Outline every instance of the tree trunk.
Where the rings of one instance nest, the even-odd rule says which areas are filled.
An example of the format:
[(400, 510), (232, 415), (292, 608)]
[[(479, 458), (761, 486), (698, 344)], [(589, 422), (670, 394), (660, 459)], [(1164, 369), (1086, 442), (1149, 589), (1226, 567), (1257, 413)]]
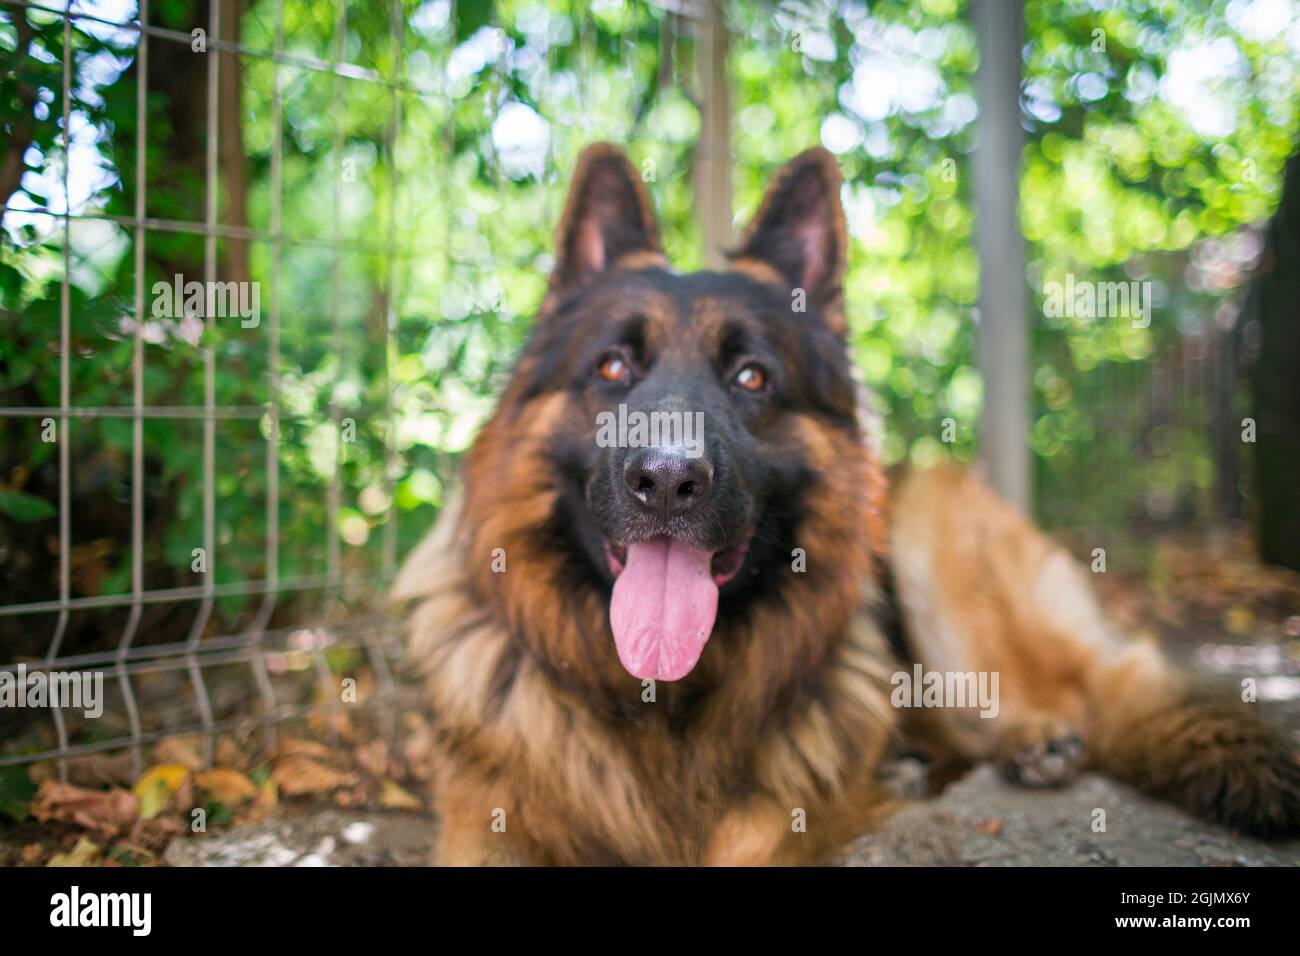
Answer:
[[(248, 166), (242, 138), (241, 88), (242, 78), (238, 56), (209, 45), (206, 52), (195, 52), (186, 44), (155, 40), (150, 47), (148, 79), (151, 98), (162, 100), (163, 127), (150, 120), (149, 215), (201, 224), (206, 218), (206, 161), (208, 56), (219, 56), (218, 135), (218, 187), (221, 192), (220, 222), (224, 225), (247, 227)], [(248, 281), (247, 242), (232, 239), (222, 241), (219, 278), (226, 281)], [(238, 44), (244, 2), (228, 0), (221, 5), (220, 40)], [(196, 28), (209, 28), (210, 5), (204, 0), (175, 21), (162, 17), (160, 25), (186, 33)], [(162, 273), (169, 276), (174, 270), (199, 277), (203, 263), (199, 260), (188, 263), (167, 263)]]
[(1266, 252), (1257, 278), (1259, 341), (1258, 355), (1251, 378), (1256, 440), (1253, 446), (1257, 503), (1255, 511), (1261, 559), (1300, 571), (1300, 266), (1300, 153), (1287, 163), (1281, 202), (1269, 227)]
[(37, 32), (27, 20), (26, 9), (19, 7), (10, 11), (16, 34), (16, 45), (13, 62), (15, 91), (19, 109), (19, 113), (7, 135), (8, 143), (0, 153), (0, 208), (6, 205), (19, 188), (26, 169), (23, 159), (26, 152), (33, 142), (36, 132), (35, 119), (32, 111), (37, 101), (37, 91), (18, 78), (18, 67), (29, 58), (28, 49)]
[[(247, 227), (248, 164), (242, 137), (242, 71), (239, 57), (231, 52), (221, 52), (219, 94), (219, 168), (225, 204), (224, 224), (237, 227)], [(225, 241), (220, 270), (225, 281), (250, 282), (248, 243), (240, 238)], [(240, 25), (245, 6), (244, 0), (226, 0), (221, 6), (221, 40), (238, 44), (241, 36)]]

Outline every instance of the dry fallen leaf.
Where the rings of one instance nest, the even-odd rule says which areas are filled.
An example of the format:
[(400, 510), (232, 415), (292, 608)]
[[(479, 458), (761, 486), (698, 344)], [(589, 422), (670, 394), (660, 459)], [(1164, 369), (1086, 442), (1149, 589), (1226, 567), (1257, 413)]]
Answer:
[(358, 764), (369, 773), (377, 777), (384, 777), (388, 772), (388, 747), (386, 742), (382, 740), (375, 740), (356, 748), (354, 752)]
[(157, 762), (163, 764), (180, 764), (193, 771), (202, 770), (202, 741), (200, 737), (188, 735), (165, 739), (157, 745), (154, 752)]
[(358, 781), (356, 775), (305, 757), (290, 757), (278, 761), (272, 774), (272, 778), (286, 795), (291, 796), (329, 792), (341, 787), (354, 786)]
[(274, 780), (269, 779), (258, 786), (256, 797), (247, 809), (248, 816), (252, 819), (260, 819), (274, 812), (279, 804), (279, 796), (278, 787)]
[(253, 781), (239, 771), (223, 768), (216, 768), (198, 774), (196, 778), (197, 784), (221, 802), (231, 807), (238, 806), (257, 795), (257, 788)]
[(38, 821), (47, 822), (51, 820), (75, 823), (83, 828), (108, 837), (112, 837), (133, 823), (138, 815), (140, 801), (128, 791), (118, 788), (106, 791), (91, 790), (55, 781), (44, 781), (31, 805), (31, 813)]
[(391, 780), (385, 779), (382, 784), (380, 803), (384, 808), (420, 811), (424, 808), (420, 800)]
[(1223, 616), (1223, 626), (1231, 635), (1240, 637), (1249, 634), (1255, 625), (1254, 616), (1249, 608), (1239, 605), (1235, 605), (1227, 610)]
[(184, 814), (188, 814), (196, 804), (195, 794), (196, 786), (193, 776), (188, 776), (172, 795), (167, 810)]
[(341, 710), (336, 709), (315, 713), (308, 718), (308, 725), (314, 733), (320, 736), (336, 734), (344, 741), (352, 741), (356, 738), (355, 728), (348, 712)]
[(151, 819), (137, 821), (130, 831), (123, 848), (128, 849), (139, 848), (154, 854), (158, 853), (174, 838), (185, 832), (187, 827), (183, 820), (172, 816), (159, 816)]
[(170, 801), (172, 794), (186, 781), (190, 770), (182, 764), (165, 764), (152, 767), (144, 772), (131, 790), (139, 801), (139, 818), (145, 820), (152, 819), (165, 809)]
[(23, 846), (20, 851), (20, 859), (24, 864), (33, 865), (39, 862), (43, 858), (45, 850), (40, 843), (32, 843)]
[(227, 735), (224, 735), (217, 740), (214, 752), (214, 765), (245, 771), (249, 769), (246, 756), (234, 739)]
[(68, 853), (56, 854), (48, 861), (47, 867), (72, 867), (95, 866), (101, 862), (102, 848), (84, 836), (78, 840), (73, 850)]
[(135, 779), (135, 767), (131, 751), (126, 749), (114, 752), (90, 754), (75, 758), (69, 762), (69, 781), (76, 785), (97, 789), (107, 786), (111, 787), (118, 786), (129, 789)]
[(351, 787), (334, 790), (332, 798), (335, 805), (350, 809), (362, 808), (371, 805), (371, 789), (363, 783)]
[(299, 738), (291, 738), (283, 741), (278, 750), (278, 757), (282, 759), (294, 757), (303, 757), (327, 761), (333, 761), (336, 757), (336, 752), (325, 745), (317, 742)]
[(984, 835), (994, 836), (1001, 832), (1003, 821), (999, 818), (992, 818), (983, 822), (976, 827), (977, 832)]

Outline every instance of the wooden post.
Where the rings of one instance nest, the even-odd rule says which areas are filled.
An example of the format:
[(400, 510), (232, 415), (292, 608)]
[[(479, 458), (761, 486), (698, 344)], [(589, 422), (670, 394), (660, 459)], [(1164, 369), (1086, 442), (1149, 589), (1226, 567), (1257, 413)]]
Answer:
[(705, 268), (718, 269), (725, 265), (724, 251), (732, 244), (732, 212), (730, 106), (727, 71), (728, 36), (724, 16), (724, 0), (704, 0), (704, 19), (697, 21), (695, 54), (697, 86), (701, 100), (701, 130), (695, 153), (694, 172), (695, 204), (702, 223)]

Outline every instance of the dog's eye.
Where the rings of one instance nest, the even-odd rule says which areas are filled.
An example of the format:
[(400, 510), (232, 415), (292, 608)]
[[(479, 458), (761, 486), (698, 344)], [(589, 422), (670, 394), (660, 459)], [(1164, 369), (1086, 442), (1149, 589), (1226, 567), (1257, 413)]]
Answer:
[(629, 364), (620, 353), (612, 353), (603, 357), (597, 368), (597, 374), (605, 381), (615, 383), (622, 383), (628, 381), (631, 375), (631, 369)]
[(735, 375), (733, 381), (737, 386), (747, 391), (755, 392), (761, 390), (766, 386), (767, 378), (762, 368), (756, 364), (750, 363), (742, 367)]

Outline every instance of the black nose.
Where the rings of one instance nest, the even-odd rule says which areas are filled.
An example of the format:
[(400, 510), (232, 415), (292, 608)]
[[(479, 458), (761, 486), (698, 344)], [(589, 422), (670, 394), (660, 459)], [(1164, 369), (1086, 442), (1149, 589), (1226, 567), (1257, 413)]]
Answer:
[(624, 482), (630, 494), (647, 508), (668, 516), (682, 514), (709, 497), (712, 487), (712, 466), (702, 457), (691, 458), (677, 450), (658, 447), (642, 447), (629, 452), (624, 464)]

